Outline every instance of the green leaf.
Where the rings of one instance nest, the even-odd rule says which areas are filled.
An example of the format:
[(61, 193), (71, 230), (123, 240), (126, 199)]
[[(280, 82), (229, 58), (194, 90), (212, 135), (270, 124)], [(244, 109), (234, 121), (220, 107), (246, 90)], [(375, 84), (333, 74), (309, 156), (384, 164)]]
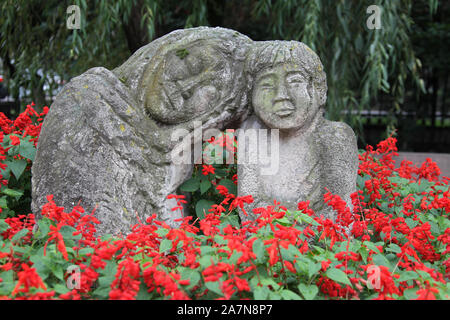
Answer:
[(6, 223), (4, 219), (1, 219), (0, 222), (0, 233), (2, 233), (9, 229), (10, 227), (8, 223)]
[(225, 186), (230, 194), (237, 195), (237, 187), (232, 180), (226, 179), (222, 179), (219, 183), (219, 185)]
[[(109, 286), (103, 286), (96, 289), (96, 290), (92, 292), (92, 295), (103, 299), (107, 299), (109, 297), (109, 293), (111, 289)], [(112, 278), (111, 282), (115, 279), (113, 278)], [(100, 277), (99, 280), (100, 282)]]
[(78, 253), (81, 256), (88, 255), (86, 254), (91, 254), (96, 250), (93, 248), (83, 248), (79, 250)]
[(198, 260), (202, 268), (206, 268), (210, 266), (213, 262), (215, 265), (218, 261), (218, 260), (217, 256), (204, 256), (199, 259)]
[(167, 239), (163, 239), (160, 244), (159, 252), (161, 253), (165, 253), (166, 252), (172, 248), (172, 240)]
[(392, 266), (388, 259), (382, 254), (381, 253), (373, 256), (373, 263), (377, 265), (381, 265), (385, 266), (390, 269), (392, 269)]
[(60, 265), (54, 264), (51, 269), (53, 274), (56, 275), (54, 276), (63, 282), (64, 281), (65, 281), (64, 277), (64, 273)]
[(198, 201), (195, 207), (196, 214), (199, 219), (204, 219), (206, 214), (210, 213), (207, 211), (216, 203), (210, 200), (202, 199)]
[(406, 217), (405, 222), (408, 226), (408, 227), (412, 229), (413, 228), (417, 226), (418, 224), (418, 222), (413, 220), (412, 218), (407, 218)]
[(210, 181), (208, 180), (202, 180), (200, 184), (200, 190), (201, 194), (203, 194), (207, 191), (209, 190), (212, 185)]
[(414, 289), (406, 289), (403, 293), (404, 297), (408, 300), (414, 300), (418, 298), (417, 294), (415, 293), (419, 290), (416, 288), (412, 288)]
[(271, 287), (275, 290), (278, 290), (280, 287), (272, 278), (264, 277), (262, 278), (261, 279), (261, 284), (265, 285), (269, 286), (267, 285), (273, 286)]
[(23, 140), (20, 145), (19, 148), (19, 154), (24, 157), (31, 160), (32, 161), (34, 161), (35, 156), (36, 152), (36, 149), (33, 143), (29, 141), (25, 140)]
[(337, 282), (349, 285), (351, 286), (351, 283), (347, 275), (341, 270), (334, 268), (330, 268), (326, 273), (327, 277)]
[(258, 238), (254, 241), (253, 246), (253, 251), (255, 254), (257, 258), (257, 262), (259, 263), (263, 263), (265, 260), (265, 252), (266, 252), (264, 244), (262, 240)]
[(237, 264), (238, 259), (242, 256), (243, 253), (242, 252), (234, 251), (232, 255), (230, 257), (226, 262), (233, 265)]
[(257, 286), (254, 291), (254, 299), (257, 300), (266, 300), (269, 295), (270, 291), (270, 289), (266, 286)]
[(302, 222), (308, 224), (316, 226), (320, 224), (311, 217), (306, 214), (302, 213), (298, 213), (300, 214), (296, 215), (297, 219), (298, 219)]
[(419, 275), (416, 272), (412, 271), (406, 271), (401, 273), (399, 278), (398, 281), (400, 282), (404, 281), (413, 280), (419, 279)]
[(24, 191), (22, 190), (15, 190), (7, 188), (3, 188), (1, 192), (9, 196), (14, 197), (17, 199), (21, 197), (23, 195)]
[(216, 168), (215, 171), (215, 176), (218, 177), (226, 177), (228, 173), (227, 170), (219, 168)]
[(8, 155), (10, 156), (14, 156), (18, 155), (19, 146), (15, 145), (11, 147), (8, 151)]
[(284, 300), (303, 300), (299, 295), (294, 292), (286, 289), (281, 291), (281, 295)]
[(391, 243), (386, 250), (387, 251), (395, 252), (396, 253), (400, 253), (402, 252), (400, 247), (397, 245), (393, 243)]
[(367, 259), (369, 254), (368, 251), (369, 250), (365, 247), (361, 247), (358, 251), (361, 255), (362, 258), (365, 263), (367, 263)]
[(49, 227), (50, 225), (50, 221), (46, 219), (41, 219), (37, 221), (38, 227), (38, 235), (37, 237), (38, 239), (42, 239), (46, 237), (47, 236), (50, 229)]
[(201, 276), (199, 272), (197, 270), (193, 269), (186, 269), (181, 272), (181, 279), (186, 280), (190, 280), (190, 284), (187, 287), (187, 289), (190, 289), (197, 285), (201, 278)]
[(215, 253), (216, 250), (217, 249), (211, 246), (205, 245), (206, 246), (201, 246), (200, 248), (201, 252), (201, 256), (205, 256), (211, 253)]
[(109, 261), (108, 261), (106, 266), (105, 267), (101, 272), (103, 275), (110, 275), (114, 276), (117, 272), (117, 268), (118, 266), (116, 262), (117, 261), (111, 260)]
[(7, 166), (4, 170), (0, 170), (0, 174), (2, 175), (3, 179), (8, 180), (9, 182), (10, 176), (10, 170), (9, 165), (10, 161), (4, 161), (3, 163), (7, 165)]
[(11, 240), (13, 242), (17, 242), (23, 237), (27, 235), (29, 231), (29, 230), (25, 228), (21, 230), (14, 235)]
[(160, 228), (156, 230), (155, 233), (162, 237), (166, 236), (166, 235), (169, 231), (168, 229), (164, 228)]
[(51, 271), (48, 260), (44, 255), (43, 257), (43, 246), (37, 253), (30, 257), (30, 261), (33, 262), (33, 266), (36, 270), (40, 277), (44, 280), (48, 277)]
[(24, 171), (28, 163), (25, 159), (21, 159), (19, 160), (15, 160), (10, 163), (9, 167), (12, 172), (18, 181)]
[(4, 208), (4, 209), (8, 208), (7, 201), (7, 199), (5, 195), (4, 197), (0, 198), (0, 208)]
[(6, 295), (4, 296), (10, 295), (14, 288), (16, 284), (14, 281), (14, 271), (12, 270), (8, 270), (10, 271), (2, 272), (0, 273), (2, 281), (0, 284), (0, 295)]
[(152, 295), (148, 292), (146, 284), (143, 282), (141, 282), (140, 287), (140, 288), (136, 297), (136, 300), (152, 300)]
[(73, 236), (73, 233), (77, 231), (76, 229), (70, 226), (66, 225), (61, 227), (60, 232), (64, 239), (65, 240), (71, 240), (79, 238), (81, 238), (81, 235)]
[(219, 282), (217, 281), (213, 282), (206, 282), (205, 285), (207, 289), (219, 295), (219, 296), (223, 296), (223, 294), (221, 290), (220, 291)]
[(369, 241), (366, 241), (362, 244), (364, 245), (369, 249), (375, 251), (375, 253), (380, 253), (380, 251), (375, 245), (375, 244)]
[(238, 215), (236, 214), (230, 214), (221, 219), (222, 223), (221, 226), (226, 227), (227, 225), (231, 225), (237, 228), (239, 228), (241, 227), (239, 221)]
[(195, 177), (187, 180), (180, 186), (180, 190), (183, 192), (194, 192), (198, 190), (199, 188), (200, 183), (198, 178)]
[(218, 244), (219, 245), (224, 245), (228, 244), (228, 240), (224, 239), (223, 236), (219, 235), (215, 235), (214, 238), (214, 242)]
[(318, 272), (321, 268), (321, 263), (315, 263), (311, 261), (311, 262), (308, 263), (308, 277), (310, 278), (314, 275), (318, 273)]
[(306, 300), (313, 300), (316, 295), (317, 295), (318, 291), (318, 289), (316, 285), (307, 285), (302, 283), (298, 285), (299, 292), (300, 291)]
[[(295, 259), (295, 254), (290, 250), (283, 248), (285, 247), (280, 247), (280, 252), (283, 259), (283, 260), (292, 261)], [(297, 251), (298, 253), (298, 248)], [(291, 244), (290, 246), (292, 246)]]
[(56, 284), (53, 288), (54, 291), (59, 294), (64, 294), (70, 291), (66, 285), (58, 284)]

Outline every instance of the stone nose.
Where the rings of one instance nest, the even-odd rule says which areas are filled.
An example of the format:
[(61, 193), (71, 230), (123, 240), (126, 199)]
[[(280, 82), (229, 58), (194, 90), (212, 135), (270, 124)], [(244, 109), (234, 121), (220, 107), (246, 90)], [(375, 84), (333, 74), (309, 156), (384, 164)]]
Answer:
[(289, 95), (285, 84), (284, 83), (280, 83), (277, 87), (276, 95), (275, 96), (272, 101), (273, 105), (274, 104), (278, 103), (276, 102), (291, 101), (291, 99)]

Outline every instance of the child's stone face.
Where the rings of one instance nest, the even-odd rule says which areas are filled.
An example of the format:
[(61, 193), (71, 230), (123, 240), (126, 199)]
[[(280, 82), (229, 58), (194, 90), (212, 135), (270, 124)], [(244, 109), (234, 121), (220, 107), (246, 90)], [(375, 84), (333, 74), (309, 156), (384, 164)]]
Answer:
[(220, 99), (223, 93), (225, 84), (231, 78), (228, 64), (219, 52), (210, 46), (197, 44), (197, 46), (193, 46), (186, 49), (185, 56), (178, 56), (179, 52), (172, 52), (166, 56), (167, 61), (161, 64), (147, 90), (146, 98), (146, 106), (151, 116), (155, 119), (164, 123), (177, 123), (192, 119), (205, 113), (214, 110)]
[(310, 95), (310, 87), (309, 82), (304, 73), (295, 64), (287, 63), (285, 64), (279, 64), (274, 67), (265, 69), (256, 76), (252, 99), (253, 106), (256, 114), (265, 124), (271, 128), (288, 129), (298, 129), (312, 120), (312, 117), (318, 109), (317, 101)]

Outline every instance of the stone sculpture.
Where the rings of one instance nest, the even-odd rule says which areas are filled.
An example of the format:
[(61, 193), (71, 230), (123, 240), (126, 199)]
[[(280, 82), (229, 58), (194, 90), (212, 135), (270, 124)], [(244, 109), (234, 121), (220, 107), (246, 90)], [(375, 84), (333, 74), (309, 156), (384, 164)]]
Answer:
[(195, 121), (200, 122), (203, 130), (210, 128), (222, 129), (230, 122), (245, 116), (247, 101), (247, 90), (243, 70), (246, 53), (252, 41), (247, 37), (229, 29), (201, 27), (175, 31), (141, 48), (122, 65), (113, 71), (100, 67), (91, 69), (70, 81), (57, 96), (44, 122), (32, 171), (32, 211), (38, 213), (46, 200), (46, 195), (53, 194), (56, 203), (68, 210), (79, 203), (89, 212), (96, 207), (96, 217), (102, 222), (97, 228), (99, 233), (128, 234), (132, 225), (154, 213), (158, 214), (159, 219), (175, 227), (180, 214), (170, 210), (177, 205), (174, 199), (166, 199), (191, 175), (193, 164), (172, 164), (171, 152), (181, 141), (172, 141), (172, 133), (177, 130), (193, 131)]
[[(38, 214), (48, 195), (53, 193), (56, 203), (69, 211), (79, 203), (89, 212), (96, 208), (96, 216), (101, 221), (97, 233), (128, 234), (132, 225), (156, 212), (159, 219), (174, 227), (179, 224), (180, 213), (170, 210), (176, 206), (176, 200), (166, 198), (191, 176), (194, 161), (201, 156), (201, 150), (193, 153), (185, 164), (174, 162), (173, 154), (207, 137), (195, 137), (195, 130), (224, 129), (242, 124), (242, 128), (279, 129), (279, 172), (270, 176), (261, 174), (261, 166), (252, 164), (238, 164), (239, 181), (238, 190), (240, 195), (252, 194), (257, 201), (250, 208), (270, 204), (276, 199), (293, 208), (298, 201), (310, 199), (314, 209), (324, 213), (322, 197), (325, 186), (349, 202), (349, 194), (355, 187), (357, 163), (356, 140), (352, 130), (344, 124), (325, 120), (322, 114), (326, 99), (326, 79), (319, 58), (303, 43), (282, 41), (256, 42), (237, 32), (229, 29), (202, 27), (175, 31), (154, 41), (138, 50), (122, 65), (111, 71), (101, 67), (94, 68), (71, 80), (56, 97), (44, 122), (32, 171), (32, 211)], [(180, 131), (185, 133), (182, 141), (173, 135)]]
[[(357, 167), (358, 163), (356, 138), (351, 128), (343, 122), (332, 122), (323, 118), (327, 87), (325, 74), (319, 58), (311, 49), (302, 43), (294, 41), (265, 41), (254, 44), (247, 62), (246, 71), (253, 86), (249, 95), (254, 112), (242, 125), (243, 130), (258, 129), (279, 130), (278, 139), (270, 143), (259, 140), (258, 144), (268, 143), (268, 152), (278, 152), (278, 169), (267, 174), (262, 173), (264, 166), (259, 160), (252, 164), (250, 160), (238, 164), (238, 195), (252, 194), (256, 201), (246, 208), (248, 216), (241, 213), (241, 220), (255, 219), (251, 209), (274, 204), (275, 199), (290, 210), (296, 210), (298, 202), (309, 200), (311, 209), (332, 219), (335, 214), (324, 204), (323, 197), (326, 187), (334, 194), (339, 194), (351, 207), (350, 194), (356, 190)], [(244, 147), (237, 152), (248, 152), (249, 148)]]

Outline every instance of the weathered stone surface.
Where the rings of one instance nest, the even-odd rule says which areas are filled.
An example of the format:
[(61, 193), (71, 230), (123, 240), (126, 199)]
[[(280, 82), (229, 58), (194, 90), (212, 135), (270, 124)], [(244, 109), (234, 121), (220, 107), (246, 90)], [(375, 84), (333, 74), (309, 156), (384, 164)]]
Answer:
[(167, 195), (174, 193), (178, 186), (191, 175), (192, 164), (176, 165), (172, 163), (171, 152), (180, 142), (171, 140), (173, 131), (182, 129), (192, 133), (195, 121), (201, 121), (203, 130), (214, 128), (222, 129), (227, 123), (245, 116), (247, 101), (247, 90), (243, 75), (243, 63), (251, 40), (232, 30), (202, 27), (172, 32), (140, 49), (121, 66), (112, 72), (102, 67), (94, 68), (71, 80), (57, 96), (44, 122), (32, 171), (32, 210), (37, 213), (46, 200), (46, 195), (53, 194), (56, 202), (68, 210), (79, 203), (89, 212), (96, 206), (96, 215), (102, 223), (98, 228), (99, 233), (129, 233), (131, 225), (137, 222), (137, 215), (143, 221), (153, 213), (157, 213), (160, 219), (175, 227), (179, 215), (169, 210), (176, 205), (175, 200), (168, 200)]
[[(329, 121), (323, 118), (323, 110), (326, 100), (326, 77), (319, 59), (313, 51), (302, 43), (291, 41), (269, 41), (255, 43), (248, 59), (246, 71), (253, 84), (250, 95), (254, 114), (243, 123), (242, 129), (267, 129), (269, 138), (272, 131), (276, 130), (279, 139), (271, 140), (263, 135), (258, 137), (258, 146), (263, 142), (268, 144), (267, 158), (272, 160), (269, 165), (264, 165), (264, 158), (252, 152), (254, 164), (249, 158), (238, 165), (238, 192), (240, 196), (251, 194), (256, 201), (245, 208), (249, 216), (240, 213), (243, 221), (255, 218), (252, 212), (252, 208), (273, 205), (275, 199), (288, 209), (296, 211), (298, 202), (309, 200), (312, 208), (318, 213), (333, 219), (335, 214), (324, 204), (323, 197), (327, 187), (333, 194), (339, 194), (351, 207), (350, 194), (355, 191), (358, 161), (356, 138), (351, 128), (343, 123)], [(249, 153), (250, 144), (240, 141), (240, 152)], [(267, 173), (263, 173), (269, 167), (273, 168)], [(274, 160), (279, 162), (274, 166)]]
[[(350, 204), (349, 196), (356, 186), (357, 154), (354, 132), (345, 124), (324, 120), (323, 113), (326, 97), (326, 78), (319, 59), (305, 44), (293, 41), (253, 42), (247, 37), (229, 29), (201, 27), (175, 31), (141, 48), (122, 65), (111, 71), (101, 67), (91, 69), (70, 81), (57, 96), (44, 122), (32, 171), (32, 209), (36, 214), (46, 201), (46, 195), (53, 194), (56, 202), (67, 210), (80, 203), (88, 212), (96, 208), (96, 216), (102, 222), (98, 229), (98, 233), (128, 233), (132, 225), (155, 213), (170, 226), (177, 226), (180, 212), (170, 210), (177, 205), (174, 199), (166, 199), (191, 175), (194, 161), (201, 156), (201, 148), (188, 155), (191, 161), (180, 163), (174, 160), (178, 152), (207, 137), (194, 134), (199, 129), (205, 133), (209, 129), (226, 129), (228, 125), (242, 123), (242, 128), (279, 130), (279, 144), (269, 144), (269, 152), (277, 156), (278, 171), (266, 175), (262, 164), (238, 163), (238, 194), (243, 195), (252, 194), (256, 201), (247, 211), (251, 214), (251, 208), (273, 204), (274, 198), (293, 210), (300, 200), (309, 200), (316, 211), (332, 216), (323, 205), (324, 187), (341, 196)], [(253, 218), (241, 216), (243, 220)]]

